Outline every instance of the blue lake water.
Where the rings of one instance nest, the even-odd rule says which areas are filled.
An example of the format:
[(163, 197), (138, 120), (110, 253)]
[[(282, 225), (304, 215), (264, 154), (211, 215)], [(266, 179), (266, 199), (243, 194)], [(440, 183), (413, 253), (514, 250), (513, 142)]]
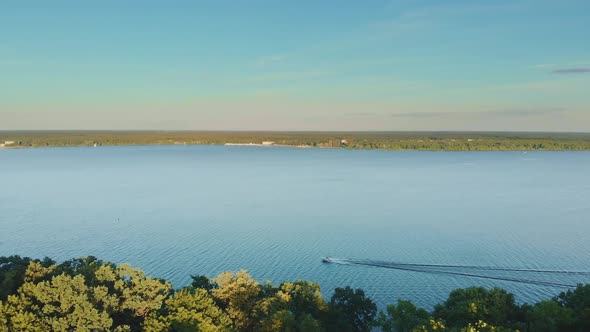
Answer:
[[(381, 305), (405, 298), (427, 307), (446, 298), (451, 289), (476, 285), (503, 287), (516, 294), (519, 301), (532, 301), (556, 295), (562, 288), (443, 274), (434, 274), (355, 265), (321, 264), (322, 256), (415, 263), (498, 266), (531, 269), (590, 270), (590, 152), (406, 152), (211, 146), (158, 146), (140, 147), (58, 148), (0, 150), (0, 255), (49, 256), (58, 260), (90, 255), (118, 263), (128, 262), (154, 276), (168, 278), (177, 288), (190, 282), (190, 274), (216, 275), (222, 271), (246, 269), (259, 280), (278, 282), (301, 278), (319, 282), (328, 297), (335, 286), (361, 287)], [(493, 272), (503, 276), (568, 283), (590, 282), (590, 276), (504, 272)]]

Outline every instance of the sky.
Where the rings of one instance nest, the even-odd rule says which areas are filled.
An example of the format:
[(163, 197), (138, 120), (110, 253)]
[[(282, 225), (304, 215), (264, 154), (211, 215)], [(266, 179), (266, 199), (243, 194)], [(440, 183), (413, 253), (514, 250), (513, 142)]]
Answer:
[(117, 0), (89, 1), (1, 0), (0, 5), (0, 130), (40, 129), (181, 130), (413, 130), (590, 131), (590, 0), (367, 0), (187, 1)]

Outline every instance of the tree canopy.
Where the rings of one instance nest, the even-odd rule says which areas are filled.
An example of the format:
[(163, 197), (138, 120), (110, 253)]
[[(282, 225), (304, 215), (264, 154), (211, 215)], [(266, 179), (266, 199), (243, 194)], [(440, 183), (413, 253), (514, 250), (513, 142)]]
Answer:
[(176, 331), (180, 332), (197, 331), (277, 331), (294, 332), (369, 331), (376, 327), (385, 332), (427, 332), (431, 331), (468, 332), (528, 332), (577, 332), (590, 331), (590, 285), (582, 285), (535, 304), (516, 304), (513, 295), (500, 288), (487, 289), (479, 287), (454, 290), (447, 300), (435, 306), (432, 312), (416, 307), (411, 301), (399, 300), (378, 314), (378, 307), (362, 290), (349, 287), (337, 288), (328, 301), (322, 295), (319, 284), (302, 280), (274, 285), (270, 283), (261, 284), (245, 271), (225, 272), (212, 279), (196, 274), (191, 285), (175, 290), (167, 281), (146, 276), (144, 272), (127, 264), (117, 265), (91, 257), (74, 259), (58, 264), (48, 258), (41, 260), (13, 256), (0, 258), (0, 332), (17, 331)]

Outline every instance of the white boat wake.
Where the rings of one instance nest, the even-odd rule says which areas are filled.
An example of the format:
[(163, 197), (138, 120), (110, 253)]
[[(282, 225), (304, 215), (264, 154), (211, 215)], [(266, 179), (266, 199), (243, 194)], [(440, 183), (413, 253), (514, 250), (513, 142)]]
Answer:
[[(442, 274), (476, 278), (484, 279), (505, 281), (530, 284), (534, 285), (564, 288), (572, 288), (578, 285), (560, 282), (538, 280), (507, 276), (489, 275), (490, 272), (532, 273), (532, 274), (590, 276), (590, 271), (555, 270), (545, 269), (534, 269), (503, 267), (487, 266), (461, 265), (428, 264), (406, 263), (371, 260), (325, 257), (321, 262), (345, 265), (352, 265), (376, 267), (415, 272), (437, 274)], [(485, 272), (489, 274), (480, 274)]]

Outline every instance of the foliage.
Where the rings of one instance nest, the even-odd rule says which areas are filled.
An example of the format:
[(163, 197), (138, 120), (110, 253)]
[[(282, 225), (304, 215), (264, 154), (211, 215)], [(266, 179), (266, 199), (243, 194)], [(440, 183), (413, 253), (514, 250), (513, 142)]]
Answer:
[(375, 303), (361, 290), (348, 287), (336, 289), (329, 302), (324, 301), (319, 284), (301, 280), (273, 286), (270, 282), (262, 285), (245, 271), (223, 273), (211, 280), (203, 276), (194, 276), (192, 285), (174, 292), (169, 282), (148, 277), (140, 270), (126, 264), (116, 265), (91, 257), (74, 259), (58, 264), (49, 259), (39, 260), (12, 256), (0, 258), (0, 294), (6, 294), (0, 302), (0, 332), (25, 331), (280, 331), (298, 332), (370, 331), (374, 325), (385, 332), (551, 332), (555, 331), (574, 332), (590, 331), (590, 285), (580, 285), (551, 299), (531, 305), (515, 305), (513, 295), (501, 289), (468, 288), (452, 291), (446, 301), (436, 306), (433, 312), (418, 308), (412, 302), (400, 300), (378, 315)]
[(398, 300), (398, 304), (387, 306), (386, 313), (381, 312), (376, 322), (377, 326), (380, 326), (384, 332), (410, 332), (419, 327), (428, 325), (430, 316), (426, 310), (418, 308), (410, 301), (402, 300)]
[(430, 318), (427, 323), (420, 326), (418, 326), (412, 329), (412, 332), (438, 332), (447, 331), (445, 324), (441, 321)]
[(37, 260), (33, 260), (29, 258), (22, 258), (19, 256), (11, 256), (9, 257), (0, 257), (0, 300), (7, 300), (8, 295), (16, 293), (17, 289), (25, 282), (25, 272), (31, 261), (40, 262), (42, 266), (47, 267), (53, 265), (55, 262), (46, 257), (43, 261)]
[(573, 310), (562, 306), (558, 303), (554, 301), (543, 301), (534, 305), (527, 313), (527, 320), (529, 323), (529, 327), (532, 331), (547, 332), (572, 331), (574, 316)]
[(107, 311), (100, 310), (94, 301), (88, 287), (85, 283), (84, 277), (80, 275), (73, 277), (63, 274), (53, 277), (51, 281), (42, 281), (38, 283), (27, 282), (19, 289), (18, 294), (9, 296), (6, 309), (7, 315), (15, 330), (32, 328), (44, 331), (84, 331), (103, 330), (112, 326), (113, 322)]
[(343, 331), (362, 332), (371, 330), (373, 320), (377, 313), (377, 309), (376, 305), (370, 298), (366, 297), (363, 290), (359, 289), (354, 290), (348, 286), (344, 288), (336, 288), (330, 302), (330, 308), (331, 324), (330, 328), (337, 330)]
[(10, 131), (0, 133), (0, 142), (8, 140), (17, 142), (11, 147), (83, 146), (132, 145), (169, 145), (180, 144), (203, 145), (221, 145), (226, 143), (247, 144), (251, 143), (260, 144), (265, 141), (271, 141), (278, 145), (305, 147), (394, 150), (438, 150), (461, 151), (492, 151), (501, 150), (505, 151), (568, 150), (590, 150), (590, 135), (582, 133), (525, 133), (462, 132), (314, 132), (179, 132), (102, 131)]
[(494, 325), (510, 325), (514, 314), (519, 310), (515, 303), (513, 295), (500, 288), (494, 288), (490, 290), (480, 287), (471, 287), (473, 288), (458, 289), (451, 292), (448, 299), (442, 304), (435, 306), (434, 313), (434, 317), (441, 319), (447, 322), (448, 327), (453, 327), (474, 326), (480, 322), (485, 322)]
[(144, 327), (144, 331), (201, 331), (205, 332), (224, 331), (231, 331), (232, 323), (228, 315), (223, 312), (215, 303), (210, 294), (204, 289), (184, 289), (177, 292), (165, 301), (165, 309), (158, 313), (155, 313), (146, 320)]
[(242, 330), (251, 330), (255, 322), (253, 318), (253, 309), (259, 297), (261, 290), (259, 283), (250, 276), (246, 271), (243, 270), (236, 273), (226, 272), (221, 274), (212, 281), (219, 287), (212, 290), (213, 296), (217, 299), (234, 323), (235, 327)]
[(82, 331), (104, 330), (110, 328), (129, 330), (140, 330), (140, 326), (145, 318), (150, 312), (160, 309), (171, 288), (168, 283), (145, 276), (142, 271), (125, 264), (117, 267), (89, 258), (66, 262), (62, 265), (45, 266), (40, 261), (30, 261), (24, 276), (24, 282), (15, 294), (9, 295), (4, 308), (4, 318), (11, 330), (67, 331), (71, 330)]
[(320, 291), (319, 284), (300, 280), (295, 282), (286, 282), (277, 287), (273, 287), (270, 285), (263, 287), (264, 297), (255, 304), (254, 311), (257, 322), (254, 329), (256, 331), (321, 331), (323, 326), (322, 317), (328, 308)]
[(190, 286), (196, 289), (197, 288), (201, 288), (207, 290), (209, 293), (216, 285), (213, 284), (208, 277), (200, 275), (195, 276), (191, 275), (191, 279), (193, 280)]
[(562, 292), (555, 300), (562, 306), (573, 311), (574, 319), (575, 320), (574, 325), (578, 327), (578, 331), (590, 331), (590, 284), (583, 285), (578, 285), (575, 290), (569, 290), (566, 292)]

